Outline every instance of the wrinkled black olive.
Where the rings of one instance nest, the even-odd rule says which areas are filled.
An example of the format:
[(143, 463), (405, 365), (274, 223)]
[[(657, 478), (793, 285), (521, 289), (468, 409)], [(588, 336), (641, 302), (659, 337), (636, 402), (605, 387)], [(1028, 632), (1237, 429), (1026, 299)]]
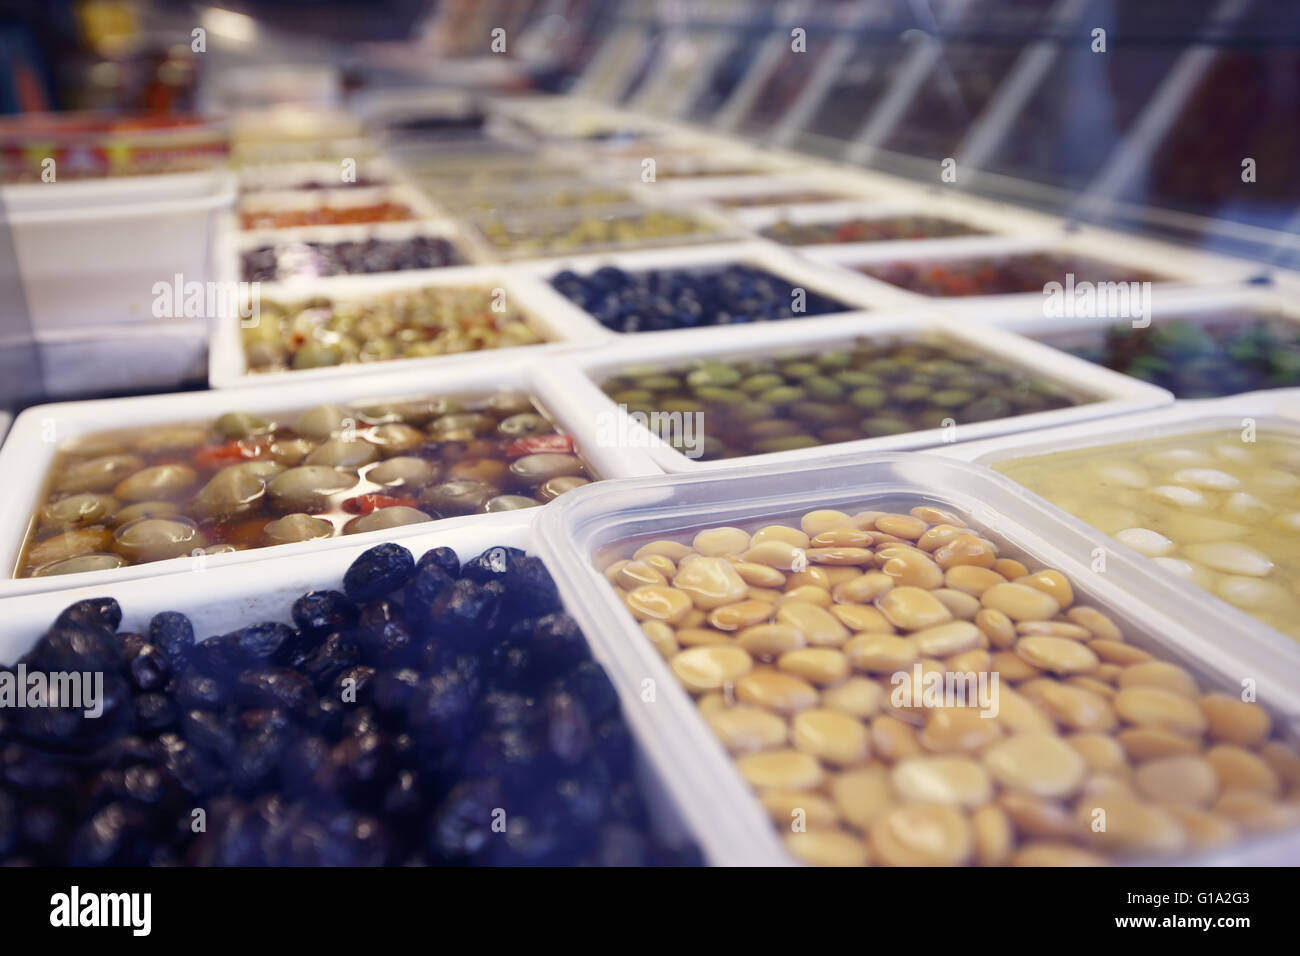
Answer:
[(319, 637), (351, 626), (357, 619), (357, 607), (342, 593), (335, 590), (320, 590), (306, 593), (295, 601), (292, 607), (291, 616), (296, 626), (307, 636)]
[(431, 817), (427, 837), (427, 848), (430, 855), (445, 862), (462, 862), (480, 853), (489, 841), (498, 836), (492, 829), (503, 812), (504, 797), (496, 780), (488, 779), (476, 780), (464, 780), (456, 785)]
[(106, 597), (81, 600), (67, 607), (55, 620), (55, 627), (68, 626), (102, 630), (111, 634), (116, 631), (120, 624), (122, 616), (121, 609), (116, 599)]
[(170, 676), (170, 663), (162, 650), (152, 645), (142, 644), (129, 659), (128, 669), (132, 685), (137, 692), (149, 692), (157, 690), (164, 686)]
[(455, 551), (447, 547), (437, 547), (425, 552), (419, 560), (418, 567), (434, 566), (438, 568), (446, 575), (452, 579), (460, 576), (460, 561)]
[(387, 542), (375, 546), (362, 553), (346, 571), (343, 581), (344, 592), (353, 602), (366, 602), (382, 596), (404, 584), (414, 570), (414, 559), (410, 551), (395, 543)]

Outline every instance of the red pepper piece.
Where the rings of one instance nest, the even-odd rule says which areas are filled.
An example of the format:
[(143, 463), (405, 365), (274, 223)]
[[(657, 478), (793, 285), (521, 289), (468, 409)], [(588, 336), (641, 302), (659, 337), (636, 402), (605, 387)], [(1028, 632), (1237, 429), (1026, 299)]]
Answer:
[(217, 469), (245, 461), (256, 459), (265, 454), (267, 447), (265, 443), (242, 440), (235, 440), (219, 446), (210, 446), (199, 449), (194, 455), (194, 464), (200, 468), (212, 468)]
[(517, 440), (509, 445), (506, 450), (506, 456), (512, 459), (539, 453), (552, 453), (573, 454), (575, 446), (571, 436), (559, 434), (550, 434), (529, 437)]
[(415, 508), (419, 505), (415, 499), (371, 493), (347, 499), (342, 502), (342, 508), (347, 512), (353, 514), (367, 515), (378, 509), (397, 506)]

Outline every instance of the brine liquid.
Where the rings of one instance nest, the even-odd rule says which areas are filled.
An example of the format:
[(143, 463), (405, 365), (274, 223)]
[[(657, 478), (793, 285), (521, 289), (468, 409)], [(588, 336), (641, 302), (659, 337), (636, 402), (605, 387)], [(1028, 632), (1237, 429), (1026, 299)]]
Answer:
[(1225, 429), (1153, 441), (1101, 447), (999, 462), (992, 467), (1072, 514), (1148, 556), (1166, 569), (1195, 583), (1283, 633), (1300, 640), (1300, 441), (1242, 429)]

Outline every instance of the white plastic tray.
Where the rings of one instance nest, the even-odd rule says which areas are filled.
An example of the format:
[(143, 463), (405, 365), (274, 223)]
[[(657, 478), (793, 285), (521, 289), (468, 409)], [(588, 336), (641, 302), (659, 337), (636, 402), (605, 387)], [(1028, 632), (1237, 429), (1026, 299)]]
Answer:
[[(795, 286), (828, 296), (844, 304), (847, 311), (834, 315), (844, 315), (851, 311), (869, 309), (895, 302), (896, 297), (844, 279), (842, 271), (793, 254), (784, 248), (763, 240), (705, 244), (686, 248), (647, 250), (550, 258), (517, 263), (516, 268), (543, 281), (548, 301), (546, 307), (549, 313), (567, 312), (596, 327), (604, 329), (596, 319), (550, 285), (550, 279), (559, 272), (567, 269), (581, 274), (590, 273), (603, 266), (613, 266), (631, 272), (665, 269), (700, 269), (733, 264), (747, 264), (780, 276)], [(611, 333), (621, 341), (685, 334), (696, 335), (717, 331), (717, 327), (700, 327), (695, 329), (648, 333)], [(772, 325), (804, 324), (815, 319), (794, 319)]]
[[(1252, 392), (1218, 399), (1180, 401), (1164, 408), (1118, 419), (1079, 423), (1029, 434), (1011, 435), (983, 441), (970, 441), (934, 450), (930, 453), (987, 467), (997, 462), (1080, 448), (1116, 446), (1132, 442), (1166, 440), (1181, 434), (1197, 434), (1223, 427), (1242, 428), (1243, 419), (1253, 419), (1261, 431), (1278, 430), (1300, 437), (1300, 388)], [(1162, 582), (1162, 594), (1158, 603), (1170, 613), (1182, 616), (1187, 624), (1216, 630), (1222, 634), (1246, 634), (1259, 643), (1273, 646), (1279, 656), (1290, 660), (1289, 679), (1294, 690), (1300, 694), (1300, 644), (1202, 589), (1157, 566), (1118, 541), (1018, 485), (1022, 495), (1057, 513), (1062, 522), (1094, 536), (1108, 551), (1149, 564), (1151, 577)]]
[(506, 302), (547, 341), (541, 344), (506, 349), (493, 349), (422, 358), (403, 358), (374, 363), (355, 363), (314, 369), (261, 372), (249, 372), (241, 337), (241, 319), (235, 315), (213, 317), (207, 379), (213, 388), (258, 386), (284, 382), (324, 381), (344, 377), (420, 368), (429, 372), (466, 365), (495, 364), (504, 356), (527, 356), (534, 361), (544, 361), (551, 353), (599, 345), (610, 341), (614, 335), (585, 317), (576, 317), (567, 311), (543, 308), (535, 304), (549, 302), (549, 291), (539, 279), (503, 267), (475, 266), (333, 277), (327, 288), (313, 288), (300, 283), (262, 283), (260, 300), (290, 303), (323, 293), (336, 300), (368, 299), (397, 291), (434, 286), (460, 286), (504, 289)]
[[(660, 473), (649, 456), (636, 450), (587, 448), (564, 414), (554, 408), (563, 404), (523, 361), (504, 357), (490, 366), (448, 368), (434, 379), (423, 369), (396, 370), (388, 374), (342, 377), (323, 389), (321, 382), (291, 383), (253, 387), (234, 391), (207, 391), (36, 406), (20, 413), (0, 453), (0, 470), (15, 490), (0, 517), (0, 562), (6, 577), (0, 581), (0, 597), (138, 578), (153, 578), (193, 569), (194, 561), (189, 556), (102, 571), (44, 577), (12, 578), (31, 516), (45, 488), (48, 470), (59, 447), (71, 437), (113, 429), (212, 420), (225, 412), (242, 410), (266, 414), (304, 410), (323, 403), (350, 404), (374, 400), (485, 394), (506, 390), (523, 390), (536, 397), (563, 430), (578, 438), (580, 453), (600, 478), (626, 477)], [(248, 562), (264, 556), (300, 555), (333, 548), (402, 537), (447, 524), (494, 524), (514, 513), (463, 516), (398, 528), (205, 556), (203, 564), (212, 567)]]
[(563, 252), (532, 250), (518, 246), (501, 248), (486, 239), (480, 223), (490, 217), (482, 214), (458, 216), (478, 261), (504, 261), (513, 262), (590, 255), (611, 255), (640, 251), (672, 251), (740, 239), (744, 235), (729, 218), (717, 214), (711, 207), (678, 205), (653, 202), (627, 205), (609, 205), (552, 210), (524, 211), (502, 210), (501, 217), (528, 228), (575, 224), (589, 217), (640, 217), (654, 213), (674, 214), (693, 220), (700, 228), (693, 232), (664, 236), (591, 243)]
[[(1300, 737), (1300, 689), (1293, 666), (1272, 648), (1246, 639), (1227, 643), (1212, 628), (1190, 629), (1165, 614), (1165, 605), (1151, 596), (1160, 584), (1145, 563), (1119, 554), (1106, 575), (1091, 573), (1089, 559), (1097, 535), (1059, 518), (1059, 513), (990, 471), (924, 454), (848, 455), (791, 471), (782, 465), (754, 466), (709, 474), (617, 482), (577, 489), (540, 514), (534, 532), (538, 549), (551, 568), (567, 606), (588, 634), (600, 634), (612, 654), (607, 669), (622, 694), (633, 695), (654, 682), (656, 724), (665, 745), (672, 748), (661, 764), (694, 832), (709, 832), (726, 855), (715, 862), (774, 866), (791, 862), (767, 816), (673, 674), (595, 565), (598, 553), (629, 539), (676, 538), (704, 527), (758, 525), (816, 508), (839, 508), (853, 513), (882, 500), (921, 497), (962, 514), (1005, 546), (1004, 553), (1030, 555), (1033, 564), (1059, 569), (1071, 582), (1081, 601), (1111, 614), (1134, 645), (1155, 650), (1165, 659), (1181, 663), (1215, 686), (1238, 686), (1242, 673), (1259, 678), (1260, 700), (1270, 702), (1280, 728), (1293, 745)], [(1293, 862), (1300, 850), (1300, 830), (1250, 840), (1222, 853), (1179, 861), (1203, 864), (1263, 865)]]
[(758, 236), (764, 238), (763, 231), (782, 221), (798, 224), (907, 216), (938, 217), (982, 230), (985, 235), (976, 235), (860, 242), (832, 242), (797, 245), (781, 244), (795, 252), (832, 246), (846, 255), (858, 252), (920, 257), (935, 243), (944, 243), (939, 249), (951, 252), (960, 249), (962, 240), (976, 253), (990, 236), (1009, 235), (1059, 236), (1062, 228), (1043, 217), (1021, 213), (1017, 210), (994, 206), (981, 210), (968, 203), (950, 204), (940, 200), (924, 201), (893, 200), (874, 202), (825, 202), (732, 210), (736, 219)]
[[(344, 183), (341, 178), (343, 168), (339, 162), (317, 161), (312, 162), (246, 167), (238, 172), (243, 197), (249, 198), (277, 191), (300, 191), (329, 193), (337, 190), (346, 192), (365, 187)], [(357, 180), (373, 180), (379, 185), (388, 185), (397, 181), (397, 174), (388, 160), (379, 156), (358, 158), (355, 171)], [(303, 185), (312, 182), (322, 184), (318, 190), (304, 190)], [(326, 182), (337, 185), (325, 186)]]
[[(238, 566), (216, 567), (171, 577), (164, 589), (154, 580), (116, 580), (74, 590), (5, 599), (5, 627), (0, 633), (0, 662), (10, 663), (34, 644), (63, 609), (80, 599), (109, 596), (118, 600), (123, 614), (121, 630), (145, 631), (152, 615), (169, 609), (188, 614), (200, 639), (229, 632), (245, 625), (272, 619), (289, 623), (292, 603), (306, 591), (340, 587), (344, 572), (362, 551), (378, 542), (357, 539), (343, 547), (313, 555), (309, 562), (296, 557), (272, 558)], [(638, 745), (637, 775), (655, 831), (672, 845), (691, 838), (711, 860), (721, 856), (714, 834), (697, 828), (692, 833), (665, 783), (672, 747), (666, 743), (652, 713), (640, 702), (639, 696), (619, 687), (620, 707)], [(453, 548), (464, 561), (493, 546), (512, 546), (534, 551), (528, 523), (508, 523), (455, 527), (444, 526), (401, 538), (400, 543), (418, 557), (428, 549), (444, 546)], [(613, 653), (606, 640), (593, 632), (586, 632), (595, 659), (608, 669)]]
[[(34, 332), (65, 330), (156, 319), (153, 314), (154, 284), (180, 274), (186, 282), (207, 282), (215, 277), (217, 266), (214, 253), (217, 219), (235, 199), (235, 179), (228, 173), (182, 177), (178, 183), (159, 186), (160, 193), (141, 192), (138, 184), (106, 193), (99, 184), (59, 183), (31, 187), (39, 201), (22, 200), (5, 212)], [(161, 179), (171, 183), (172, 177), (148, 177), (150, 181)]]
[[(455, 223), (449, 220), (420, 220), (362, 225), (320, 226), (242, 231), (237, 229), (232, 217), (226, 217), (220, 236), (218, 257), (221, 276), (228, 281), (243, 280), (241, 254), (265, 245), (276, 246), (299, 242), (333, 243), (371, 239), (400, 240), (423, 235), (445, 239), (455, 247), (465, 262), (420, 272), (464, 269), (476, 262), (476, 252)], [(317, 288), (326, 295), (331, 284), (341, 279), (367, 275), (396, 274), (391, 273), (356, 273), (327, 276), (297, 275), (276, 279), (278, 285), (301, 287), (305, 296)]]
[(1159, 287), (1227, 286), (1244, 283), (1259, 272), (1258, 264), (1119, 234), (1077, 231), (1053, 239), (1041, 236), (1005, 237), (985, 237), (980, 243), (966, 238), (928, 240), (922, 255), (882, 243), (801, 247), (801, 251), (810, 258), (844, 267), (858, 281), (886, 289), (908, 300), (940, 304), (954, 314), (967, 309), (985, 311), (995, 307), (1019, 308), (1029, 303), (1045, 301), (1043, 291), (998, 295), (958, 297), (935, 297), (918, 294), (857, 271), (857, 267), (907, 261), (939, 261), (1044, 252), (1077, 255), (1126, 268), (1136, 268), (1162, 277), (1152, 282), (1153, 292)]
[[(1244, 318), (1262, 312), (1286, 320), (1300, 321), (1300, 305), (1270, 286), (1244, 285), (1218, 288), (1193, 289), (1152, 286), (1150, 322), (1154, 325), (1165, 319), (1183, 318), (1195, 321), (1198, 316), (1208, 318), (1239, 310)], [(1055, 336), (1104, 330), (1117, 323), (1129, 323), (1131, 319), (1106, 315), (1046, 317), (1038, 301), (1024, 302), (1010, 308), (999, 302), (986, 300), (960, 309), (961, 319), (990, 324), (1038, 339), (1048, 339)], [(947, 299), (942, 308), (948, 309)]]
[[(243, 194), (234, 211), (237, 219), (246, 213), (261, 213), (306, 210), (327, 206), (336, 209), (385, 203), (390, 203), (407, 206), (411, 214), (409, 219), (391, 221), (408, 223), (440, 218), (438, 212), (429, 202), (424, 193), (402, 182), (384, 185), (316, 190), (293, 189), (273, 190)], [(376, 225), (380, 223), (358, 223), (354, 224), (321, 224), (309, 228), (332, 230), (354, 225)], [(310, 227), (272, 227), (268, 226), (245, 230), (281, 233), (290, 229)]]
[(689, 364), (693, 359), (712, 357), (727, 359), (770, 354), (794, 355), (851, 344), (857, 338), (871, 339), (932, 333), (982, 353), (1006, 365), (1026, 370), (1097, 400), (1076, 406), (981, 422), (774, 453), (708, 461), (691, 460), (628, 419), (628, 429), (645, 436), (642, 444), (659, 466), (670, 473), (711, 471), (734, 468), (738, 463), (752, 464), (806, 462), (858, 452), (921, 448), (1150, 409), (1172, 402), (1172, 396), (1166, 391), (1001, 330), (964, 324), (928, 311), (906, 310), (883, 313), (858, 313), (729, 327), (623, 336), (618, 346), (559, 357), (539, 373), (551, 386), (584, 441), (591, 444), (608, 430), (601, 425), (624, 413), (598, 386), (602, 378), (630, 365), (674, 367)]

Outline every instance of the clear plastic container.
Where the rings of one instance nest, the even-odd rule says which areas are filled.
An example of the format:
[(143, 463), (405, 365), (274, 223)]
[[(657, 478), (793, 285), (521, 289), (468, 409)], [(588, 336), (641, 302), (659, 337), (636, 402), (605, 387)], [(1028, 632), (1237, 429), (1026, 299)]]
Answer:
[[(122, 608), (121, 630), (146, 633), (150, 618), (164, 610), (180, 611), (191, 618), (197, 639), (226, 633), (246, 625), (268, 620), (290, 622), (291, 604), (307, 590), (340, 589), (343, 574), (361, 552), (379, 542), (354, 540), (335, 550), (318, 553), (305, 562), (300, 556), (266, 558), (243, 565), (209, 568), (201, 572), (170, 577), (163, 588), (157, 579), (107, 581), (77, 589), (12, 598), (5, 601), (5, 626), (0, 632), (0, 662), (10, 663), (29, 650), (63, 609), (78, 600), (108, 596), (116, 599)], [(664, 782), (667, 776), (659, 748), (652, 746), (658, 735), (651, 716), (636, 697), (619, 688), (620, 707), (636, 742), (638, 757), (636, 778), (644, 796), (654, 832), (671, 847), (693, 840), (709, 856), (710, 833), (690, 829)], [(528, 524), (517, 521), (467, 527), (443, 527), (400, 538), (400, 543), (417, 557), (434, 547), (451, 547), (464, 561), (491, 547), (508, 546), (535, 552)], [(588, 631), (588, 638), (595, 661), (610, 669), (609, 651)]]
[[(1166, 442), (1181, 435), (1191, 436), (1225, 430), (1240, 434), (1249, 427), (1258, 438), (1278, 437), (1284, 441), (1300, 440), (1300, 389), (1279, 389), (1210, 400), (1181, 401), (1162, 409), (1105, 422), (1088, 422), (1026, 434), (957, 444), (933, 453), (990, 468), (998, 463), (1061, 452), (1092, 448), (1100, 450), (1135, 443)], [(1063, 522), (1086, 530), (1100, 541), (1109, 555), (1120, 554), (1147, 565), (1150, 577), (1161, 582), (1160, 605), (1192, 627), (1212, 628), (1223, 634), (1248, 635), (1255, 642), (1273, 647), (1278, 655), (1289, 659), (1292, 679), (1300, 677), (1300, 644), (1223, 600), (1154, 563), (1118, 541), (1017, 485), (1022, 495), (1057, 513)]]
[[(695, 832), (708, 833), (718, 846), (716, 862), (771, 865), (792, 862), (767, 816), (682, 687), (599, 570), (629, 543), (661, 539), (688, 541), (699, 529), (722, 526), (756, 527), (824, 508), (854, 511), (932, 504), (956, 513), (1001, 546), (1003, 555), (1021, 556), (1031, 568), (1055, 567), (1073, 584), (1077, 602), (1098, 608), (1120, 625), (1128, 642), (1188, 668), (1208, 687), (1236, 689), (1243, 674), (1258, 680), (1258, 699), (1272, 712), (1275, 728), (1294, 748), (1300, 740), (1300, 684), (1294, 657), (1244, 631), (1229, 640), (1211, 622), (1190, 628), (1184, 620), (1206, 606), (1204, 600), (1191, 594), (1186, 612), (1175, 618), (1164, 582), (1143, 559), (1116, 552), (1103, 574), (1091, 571), (1091, 552), (1105, 539), (990, 471), (926, 454), (846, 455), (792, 470), (783, 465), (753, 466), (714, 473), (591, 485), (559, 500), (540, 515), (534, 531), (538, 549), (552, 569), (564, 599), (588, 634), (598, 635), (607, 652), (609, 673), (624, 695), (642, 694), (644, 710), (654, 712), (659, 763), (667, 769), (666, 781)], [(1223, 851), (1179, 857), (1176, 861), (1209, 864), (1286, 864), (1300, 854), (1300, 830), (1252, 838)]]

